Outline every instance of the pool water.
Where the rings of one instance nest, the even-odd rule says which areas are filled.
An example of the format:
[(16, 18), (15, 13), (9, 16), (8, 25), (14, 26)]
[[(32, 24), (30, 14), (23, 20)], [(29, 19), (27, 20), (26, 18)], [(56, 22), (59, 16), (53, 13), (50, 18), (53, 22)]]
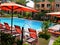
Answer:
[[(16, 25), (21, 26), (19, 27), (30, 28), (37, 30), (41, 30), (41, 29), (43, 22), (34, 20), (30, 20), (19, 18), (13, 18), (13, 26)], [(3, 25), (5, 21), (7, 23), (11, 26), (11, 18), (0, 18), (0, 21)]]

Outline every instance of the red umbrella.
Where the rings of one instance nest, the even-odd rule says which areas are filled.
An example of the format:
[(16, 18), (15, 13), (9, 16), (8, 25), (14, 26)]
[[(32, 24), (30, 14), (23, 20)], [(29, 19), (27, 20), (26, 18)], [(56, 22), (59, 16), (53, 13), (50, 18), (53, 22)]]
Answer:
[[(13, 11), (24, 11), (33, 12), (37, 12), (37, 10), (26, 7), (25, 6), (14, 3), (2, 3), (0, 6), (1, 6), (1, 10), (5, 10), (8, 11), (8, 10), (12, 12), (11, 24), (12, 25), (14, 24), (12, 23), (13, 21)], [(11, 30), (12, 30), (12, 29), (11, 28)]]
[(1, 9), (4, 10), (12, 10), (12, 6), (13, 8), (13, 12), (14, 10), (17, 11), (15, 10), (20, 11), (24, 11), (33, 12), (37, 12), (37, 10), (31, 8), (25, 7), (25, 6), (14, 3), (5, 3), (1, 4)]
[[(26, 7), (25, 6), (14, 3), (2, 3), (0, 6), (1, 6), (1, 10), (5, 10), (8, 11), (8, 10), (12, 12), (12, 13), (11, 17), (12, 15), (11, 20), (11, 32), (12, 34), (12, 30), (13, 20), (13, 11), (23, 11), (34, 12), (38, 12), (34, 9), (33, 9)], [(23, 39), (23, 27), (22, 29), (22, 41)]]
[(54, 12), (50, 13), (46, 13), (47, 15), (56, 16), (60, 16), (60, 12)]
[[(1, 10), (10, 11), (11, 11), (11, 10), (7, 8), (2, 6), (1, 9)], [(2, 9), (2, 7), (3, 7), (3, 8)]]
[(54, 16), (58, 18), (60, 18), (60, 12), (53, 12), (51, 13), (45, 13), (48, 15)]

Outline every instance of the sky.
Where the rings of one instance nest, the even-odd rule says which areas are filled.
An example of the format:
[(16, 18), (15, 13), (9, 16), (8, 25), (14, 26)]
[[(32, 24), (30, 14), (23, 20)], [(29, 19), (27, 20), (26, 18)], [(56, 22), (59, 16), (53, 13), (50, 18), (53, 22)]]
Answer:
[(26, 6), (33, 8), (34, 8), (34, 2), (30, 0), (25, 0), (30, 2), (26, 3)]

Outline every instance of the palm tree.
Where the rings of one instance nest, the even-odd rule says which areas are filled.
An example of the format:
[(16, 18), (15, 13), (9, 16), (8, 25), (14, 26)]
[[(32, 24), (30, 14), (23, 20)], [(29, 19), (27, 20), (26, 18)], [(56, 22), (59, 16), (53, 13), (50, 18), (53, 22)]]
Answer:
[(43, 21), (42, 30), (45, 34), (47, 34), (48, 28), (49, 28), (51, 24), (50, 20), (46, 21)]
[(26, 4), (26, 0), (15, 0), (17, 3), (25, 5)]
[(50, 34), (48, 32), (48, 28), (49, 28), (51, 24), (50, 20), (46, 21), (43, 21), (42, 28), (42, 32), (39, 33), (39, 38), (43, 38), (47, 40), (50, 38)]
[(51, 4), (51, 11), (54, 11), (55, 1), (56, 0), (48, 0)]

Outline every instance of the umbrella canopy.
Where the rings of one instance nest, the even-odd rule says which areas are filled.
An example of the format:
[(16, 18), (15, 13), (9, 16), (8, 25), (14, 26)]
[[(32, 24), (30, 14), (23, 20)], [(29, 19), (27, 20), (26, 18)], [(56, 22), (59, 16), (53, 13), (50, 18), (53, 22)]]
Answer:
[[(0, 6), (1, 10), (6, 10), (6, 11), (10, 10), (12, 12), (11, 19), (11, 34), (12, 32), (13, 20), (13, 12), (16, 11), (24, 11), (33, 12), (37, 12), (37, 10), (26, 7), (25, 6), (14, 3), (2, 3)], [(23, 27), (22, 30), (22, 37), (21, 35), (22, 39), (22, 45), (23, 43)]]
[[(37, 10), (26, 7), (25, 6), (14, 3), (10, 3), (12, 2), (8, 3), (1, 3), (0, 8), (1, 6), (1, 10), (5, 10), (8, 11), (8, 10), (12, 12), (12, 16), (11, 21), (12, 19), (11, 24), (12, 25), (13, 25), (12, 21), (13, 23), (13, 12), (16, 11), (24, 11), (28, 12), (26, 11), (31, 12), (37, 12)], [(11, 28), (11, 30), (12, 30), (12, 29)]]
[(33, 12), (37, 12), (37, 10), (31, 8), (25, 7), (25, 6), (14, 3), (2, 3), (1, 6), (1, 10), (7, 10), (5, 11), (12, 10), (12, 6), (13, 7), (13, 11), (22, 11)]
[[(12, 30), (13, 22), (13, 12), (15, 11), (19, 11), (32, 12), (37, 12), (37, 10), (26, 7), (25, 6), (14, 3), (10, 3), (12, 2), (8, 3), (1, 3), (0, 7), (2, 11), (3, 10), (10, 11), (12, 12), (11, 19), (11, 30)], [(12, 32), (12, 31), (11, 31), (11, 32)]]
[(50, 13), (46, 13), (47, 15), (56, 16), (60, 16), (60, 12), (54, 12)]

